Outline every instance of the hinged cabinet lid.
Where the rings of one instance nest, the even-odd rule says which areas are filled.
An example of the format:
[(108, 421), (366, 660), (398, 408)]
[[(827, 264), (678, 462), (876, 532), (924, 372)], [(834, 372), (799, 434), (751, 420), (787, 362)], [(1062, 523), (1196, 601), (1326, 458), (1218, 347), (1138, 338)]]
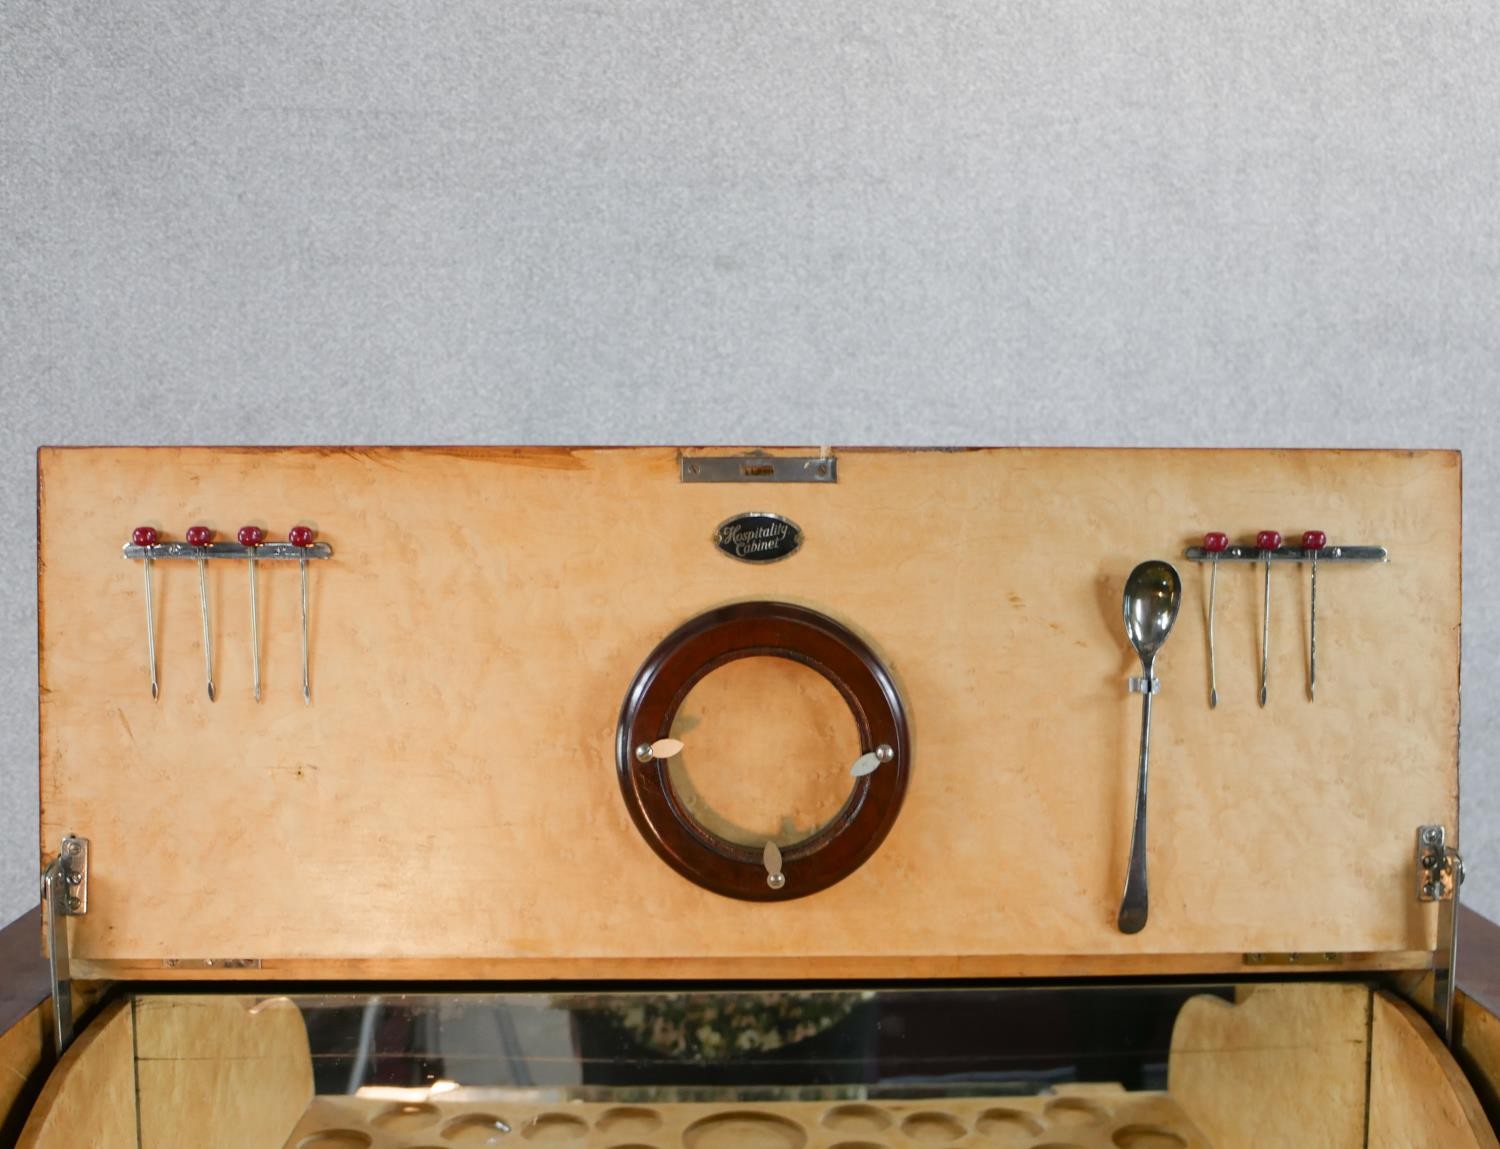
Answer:
[[(39, 458), (42, 841), (90, 840), (89, 913), (68, 920), (74, 976), (435, 977), (874, 977), (1242, 970), (1249, 954), (1335, 954), (1335, 968), (1430, 965), (1437, 909), (1414, 892), (1412, 837), (1418, 825), (1457, 826), (1460, 488), (1456, 453), (1150, 450), (780, 451), (758, 457), (837, 461), (814, 481), (770, 481), (736, 449), (721, 481), (691, 480), (676, 449), (44, 449)], [(1179, 612), (1147, 674), (1121, 615), (1126, 576), (1145, 559), (1166, 559), (1181, 577)], [(1146, 836), (1149, 918), (1137, 934), (1117, 928), (1131, 842), (1143, 704), (1152, 711)], [(754, 632), (719, 626), (680, 650), (666, 641), (692, 620), (745, 603), (787, 604)], [(765, 535), (767, 562), (724, 550), (723, 524), (759, 528), (795, 523), (797, 546)], [(1327, 532), (1316, 580), (1316, 700), (1310, 697), (1311, 555), (1300, 553), (1305, 531)], [(1212, 531), (1251, 551), (1265, 528), (1284, 535), (1269, 563), (1243, 551), (1189, 554)], [(143, 523), (184, 553), (122, 553)], [(1335, 548), (1384, 547), (1387, 562), (1339, 561)], [(158, 698), (151, 697), (145, 586), (149, 577)], [(294, 525), (315, 531), (318, 561), (298, 561)], [(235, 539), (246, 522), (264, 531), (261, 562)], [(1209, 706), (1208, 595), (1213, 588), (1215, 706)], [(208, 525), (213, 539), (191, 554), (187, 526)]]

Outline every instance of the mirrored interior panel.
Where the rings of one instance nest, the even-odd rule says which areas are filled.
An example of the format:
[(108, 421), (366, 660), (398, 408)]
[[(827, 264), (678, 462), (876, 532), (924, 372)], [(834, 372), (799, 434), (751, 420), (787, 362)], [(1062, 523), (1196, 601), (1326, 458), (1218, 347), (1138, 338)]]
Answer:
[(181, 1062), (228, 1094), (243, 1081), (279, 1083), (252, 1119), (264, 1122), (267, 1149), (404, 1149), (522, 1142), (692, 1149), (846, 1149), (930, 1144), (1048, 1146), (1207, 1146), (1165, 1090), (1174, 1021), (1188, 999), (1204, 996), (1233, 1000), (1232, 986), (1123, 987), (751, 989), (504, 993), (329, 993), (306, 995), (140, 995), (134, 1002), (139, 1073), (173, 1074)]

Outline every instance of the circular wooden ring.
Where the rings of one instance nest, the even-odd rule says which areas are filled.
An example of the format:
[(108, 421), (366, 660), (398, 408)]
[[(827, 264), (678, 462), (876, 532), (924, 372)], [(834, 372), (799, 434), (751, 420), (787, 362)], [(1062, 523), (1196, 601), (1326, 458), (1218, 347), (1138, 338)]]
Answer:
[[(714, 893), (755, 901), (784, 901), (821, 891), (848, 876), (873, 854), (893, 825), (905, 794), (910, 768), (910, 740), (903, 703), (889, 671), (865, 642), (841, 624), (813, 610), (783, 602), (757, 601), (722, 607), (690, 619), (661, 642), (643, 663), (628, 691), (617, 725), (617, 774), (633, 822), (657, 854), (683, 876)], [(854, 715), (863, 754), (887, 744), (894, 756), (871, 773), (854, 779), (850, 795), (834, 818), (810, 837), (782, 849), (784, 886), (771, 888), (760, 850), (728, 841), (708, 830), (691, 815), (673, 787), (665, 760), (638, 761), (635, 748), (669, 736), (678, 708), (697, 681), (728, 661), (757, 656), (785, 657), (819, 672), (837, 688)]]

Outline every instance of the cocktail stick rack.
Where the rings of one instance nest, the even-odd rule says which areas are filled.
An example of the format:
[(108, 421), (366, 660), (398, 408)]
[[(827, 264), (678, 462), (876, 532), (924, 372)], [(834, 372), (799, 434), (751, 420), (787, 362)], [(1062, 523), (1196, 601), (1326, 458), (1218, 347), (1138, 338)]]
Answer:
[(154, 526), (137, 526), (123, 549), (124, 557), (143, 561), (147, 628), (147, 656), (152, 699), (160, 698), (152, 569), (156, 560), (190, 560), (197, 563), (202, 636), (207, 695), (211, 702), (217, 699), (213, 637), (206, 566), (211, 561), (226, 559), (245, 560), (249, 583), (253, 696), (258, 703), (262, 697), (260, 643), (256, 564), (262, 561), (298, 561), (301, 577), (302, 691), (304, 703), (311, 704), (308, 560), (330, 558), (333, 552), (327, 544), (316, 542), (314, 528), (301, 523), (290, 529), (286, 542), (266, 542), (265, 529), (251, 524), (239, 529), (235, 542), (214, 542), (214, 530), (201, 524), (187, 528), (184, 541), (167, 541)]
[(1212, 569), (1207, 616), (1207, 630), (1209, 669), (1209, 706), (1214, 709), (1218, 703), (1214, 625), (1214, 609), (1218, 567), (1221, 562), (1259, 563), (1264, 566), (1259, 705), (1264, 708), (1268, 704), (1270, 667), (1271, 565), (1279, 563), (1309, 563), (1311, 572), (1311, 590), (1307, 692), (1309, 700), (1315, 699), (1317, 682), (1317, 577), (1319, 564), (1383, 563), (1389, 560), (1384, 546), (1352, 545), (1328, 545), (1326, 532), (1311, 529), (1302, 533), (1300, 547), (1282, 546), (1283, 537), (1279, 531), (1264, 530), (1258, 533), (1255, 545), (1230, 545), (1226, 533), (1214, 531), (1205, 534), (1203, 545), (1186, 548), (1185, 555), (1190, 561), (1210, 564)]

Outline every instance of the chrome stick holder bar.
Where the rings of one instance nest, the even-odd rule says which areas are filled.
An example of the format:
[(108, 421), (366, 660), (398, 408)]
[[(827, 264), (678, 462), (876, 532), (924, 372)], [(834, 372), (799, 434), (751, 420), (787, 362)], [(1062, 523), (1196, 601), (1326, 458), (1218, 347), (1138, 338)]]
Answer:
[(1447, 845), (1445, 827), (1438, 825), (1418, 826), (1416, 841), (1416, 877), (1418, 902), (1438, 902), (1437, 948), (1434, 958), (1433, 1014), (1439, 1035), (1446, 1044), (1451, 1044), (1453, 1031), (1453, 1005), (1458, 934), (1459, 891), (1464, 878), (1463, 859), (1456, 849)]
[[(1195, 562), (1231, 562), (1258, 563), (1268, 561), (1275, 563), (1294, 563), (1311, 562), (1314, 552), (1295, 547), (1283, 547), (1267, 552), (1251, 546), (1231, 546), (1220, 552), (1211, 552), (1199, 546), (1185, 549), (1185, 558)], [(1388, 561), (1387, 549), (1381, 546), (1351, 546), (1329, 545), (1316, 552), (1318, 564), (1381, 563)]]
[(162, 560), (233, 559), (263, 561), (295, 561), (307, 559), (327, 559), (332, 557), (331, 547), (325, 543), (315, 543), (306, 547), (299, 547), (287, 542), (268, 542), (256, 547), (248, 547), (228, 542), (196, 546), (180, 541), (171, 541), (142, 547), (129, 542), (123, 548), (124, 558)]
[(66, 925), (63, 918), (87, 914), (89, 846), (88, 840), (70, 835), (63, 838), (60, 853), (47, 864), (42, 873), (42, 893), (45, 910), (49, 961), (49, 979), (53, 1005), (53, 1032), (55, 1055), (59, 1058), (74, 1038), (74, 1018)]

